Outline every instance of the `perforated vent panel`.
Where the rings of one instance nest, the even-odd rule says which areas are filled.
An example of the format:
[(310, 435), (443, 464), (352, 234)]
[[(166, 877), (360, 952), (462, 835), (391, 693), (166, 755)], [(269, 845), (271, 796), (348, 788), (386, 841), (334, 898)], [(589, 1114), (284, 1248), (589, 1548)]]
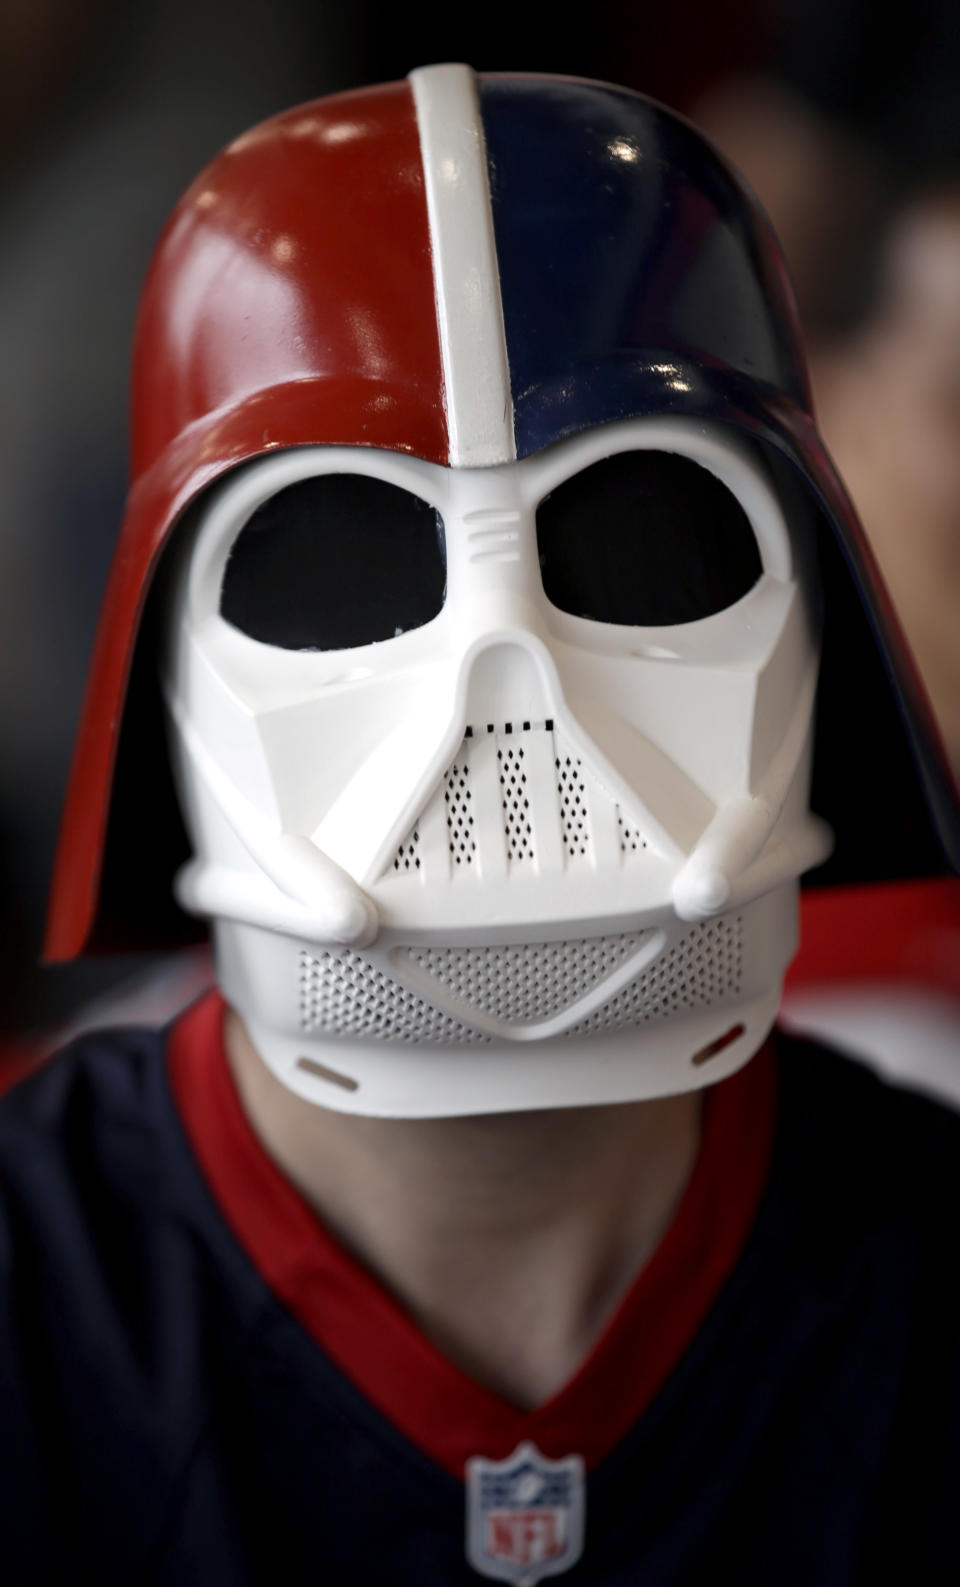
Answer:
[(527, 792), (527, 778), (524, 766), (524, 751), (521, 745), (509, 745), (497, 750), (504, 826), (509, 858), (512, 862), (534, 858), (532, 827), (530, 819), (530, 803)]
[[(424, 947), (404, 949), (409, 962), (438, 982), (438, 994), (456, 999), (508, 1024), (538, 1023), (560, 1013), (598, 984), (642, 944), (644, 933), (557, 943), (459, 949)], [(301, 1029), (389, 1041), (457, 1044), (485, 1042), (491, 1039), (406, 987), (358, 953), (345, 949), (299, 954), (300, 1022)], [(565, 1034), (572, 1035), (645, 1024), (738, 996), (742, 983), (742, 919), (737, 917), (694, 926), (635, 980)]]
[(447, 948), (427, 947), (406, 949), (405, 957), (427, 975), (436, 979), (447, 993), (489, 1015), (508, 1023), (543, 1022), (579, 1000), (641, 946), (650, 933), (636, 933), (567, 942), (493, 947)]
[(456, 865), (472, 865), (476, 848), (471, 790), (469, 780), (469, 766), (465, 760), (460, 764), (454, 764), (446, 775), (444, 797), (451, 858)]
[(568, 856), (584, 855), (589, 837), (587, 826), (586, 792), (583, 779), (581, 760), (568, 754), (559, 754), (555, 761), (557, 777), (561, 830), (564, 849)]
[(723, 999), (738, 996), (742, 983), (742, 920), (740, 916), (695, 926), (651, 965), (649, 969), (602, 1007), (570, 1030), (569, 1035), (648, 1023), (678, 1013), (706, 1007)]
[(618, 804), (617, 809), (617, 823), (619, 842), (621, 855), (626, 857), (632, 853), (636, 853), (647, 847), (646, 841), (638, 831), (626, 822)]
[(467, 725), (456, 756), (388, 864), (388, 874), (431, 886), (452, 882), (472, 888), (479, 878), (502, 878), (505, 852), (508, 874), (526, 878), (536, 865), (541, 874), (572, 869), (584, 875), (591, 868), (601, 871), (638, 863), (648, 849), (648, 839), (635, 827), (551, 718), (535, 721), (519, 719)]
[(302, 949), (299, 956), (300, 1024), (303, 1031), (323, 1031), (335, 1035), (352, 1035), (388, 1041), (412, 1042), (475, 1043), (489, 1040), (401, 986), (360, 955), (346, 949), (339, 952), (323, 951), (316, 957)]
[(420, 844), (419, 830), (415, 827), (408, 837), (405, 843), (400, 844), (393, 865), (395, 872), (419, 870), (421, 865), (421, 860), (419, 852)]

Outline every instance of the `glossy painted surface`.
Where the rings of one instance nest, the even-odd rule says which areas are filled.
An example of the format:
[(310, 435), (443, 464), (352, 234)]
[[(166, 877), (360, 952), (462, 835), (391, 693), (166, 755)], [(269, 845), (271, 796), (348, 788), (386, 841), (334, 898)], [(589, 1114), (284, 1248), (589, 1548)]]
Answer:
[(287, 112), (236, 140), (202, 173), (183, 199), (165, 232), (145, 287), (135, 349), (133, 477), (138, 480), (191, 425), (209, 426), (205, 449), (221, 457), (319, 438), (396, 448), (441, 462), (447, 457), (427, 218), (417, 130), (410, 88), (398, 84), (335, 97)]
[(687, 123), (642, 97), (595, 84), (493, 77), (481, 80), (481, 100), (510, 367), (518, 456), (528, 455), (571, 431), (647, 411), (667, 412), (702, 367), (763, 384), (802, 407), (809, 406), (802, 348), (777, 244), (755, 202), (712, 148)]

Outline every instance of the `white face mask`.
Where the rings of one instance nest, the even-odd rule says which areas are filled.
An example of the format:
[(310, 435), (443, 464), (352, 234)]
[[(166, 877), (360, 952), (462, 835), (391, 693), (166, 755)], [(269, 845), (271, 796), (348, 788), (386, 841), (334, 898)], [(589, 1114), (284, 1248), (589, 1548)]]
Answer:
[[(329, 447), (291, 450), (251, 464), (211, 494), (171, 555), (162, 684), (172, 721), (174, 762), (196, 855), (177, 880), (180, 902), (213, 920), (220, 982), (266, 1062), (299, 1095), (336, 1109), (393, 1116), (439, 1116), (638, 1099), (695, 1088), (733, 1072), (759, 1047), (771, 1025), (795, 939), (797, 876), (829, 852), (829, 834), (806, 810), (818, 645), (809, 579), (762, 465), (724, 430), (685, 421), (647, 418), (592, 429), (517, 463), (457, 470), (374, 449)], [(690, 527), (679, 559), (650, 503), (589, 506), (593, 480), (664, 460), (716, 498)], [(694, 612), (678, 602), (676, 565), (707, 558), (735, 532), (742, 573), (713, 595), (688, 565)], [(304, 534), (317, 546), (316, 560), (281, 545), (284, 502), (263, 505), (307, 480), (314, 500)], [(324, 491), (339, 503), (380, 490), (387, 519), (325, 526)]]

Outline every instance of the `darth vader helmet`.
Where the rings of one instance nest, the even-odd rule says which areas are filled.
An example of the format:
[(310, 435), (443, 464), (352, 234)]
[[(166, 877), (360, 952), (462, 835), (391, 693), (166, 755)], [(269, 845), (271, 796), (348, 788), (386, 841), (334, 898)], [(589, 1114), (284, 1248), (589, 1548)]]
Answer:
[(399, 83), (302, 105), (239, 138), (194, 183), (167, 226), (145, 288), (136, 356), (134, 484), (103, 621), (65, 823), (50, 920), (50, 956), (67, 957), (99, 934), (161, 931), (179, 825), (171, 806), (156, 812), (157, 667), (192, 854), (176, 867), (179, 904), (212, 920), (219, 981), (266, 1062), (303, 1097), (365, 1114), (428, 1116), (636, 1099), (697, 1087), (734, 1071), (764, 1042), (795, 943), (798, 876), (837, 849), (835, 877), (927, 872), (958, 852), (956, 792), (863, 536), (816, 434), (788, 284), (769, 226), (736, 176), (688, 123), (632, 92), (567, 79), (480, 76), (444, 65)]

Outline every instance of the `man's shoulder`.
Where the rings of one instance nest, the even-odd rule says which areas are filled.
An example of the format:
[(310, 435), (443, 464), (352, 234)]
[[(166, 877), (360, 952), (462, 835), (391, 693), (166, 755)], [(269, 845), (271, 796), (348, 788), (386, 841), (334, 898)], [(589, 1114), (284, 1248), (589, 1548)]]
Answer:
[[(152, 1537), (148, 1493), (162, 1509), (203, 1414), (202, 1384), (191, 1382), (191, 1395), (171, 1396), (165, 1389), (190, 1310), (194, 1244), (182, 1185), (190, 1167), (165, 1083), (165, 1031), (123, 1029), (84, 1035), (13, 1088), (0, 1100), (0, 1393), (7, 1437), (0, 1441), (0, 1482), (5, 1530), (17, 1580), (20, 1559), (31, 1561), (31, 1580), (61, 1579), (63, 1538), (49, 1534), (75, 1512), (79, 1529), (100, 1492), (111, 1492), (125, 1513), (141, 1516), (143, 1537)], [(118, 1555), (132, 1579), (134, 1560)]]
[(960, 1139), (960, 1112), (924, 1089), (884, 1075), (863, 1060), (844, 1054), (817, 1039), (777, 1028), (775, 1044), (785, 1104), (803, 1118), (806, 1126), (815, 1121), (826, 1136), (843, 1134), (855, 1119), (861, 1124), (858, 1133), (868, 1134), (878, 1143), (894, 1130), (906, 1147), (926, 1148), (942, 1141), (944, 1148)]
[(155, 1132), (165, 1113), (162, 1102), (165, 1095), (164, 1060), (168, 1032), (163, 1029), (132, 1027), (85, 1033), (31, 1071), (0, 1099), (0, 1155), (6, 1183), (22, 1169), (40, 1179), (42, 1166), (58, 1155), (79, 1153), (85, 1174), (90, 1172), (100, 1160), (90, 1147), (102, 1146), (104, 1169), (118, 1152), (122, 1155), (133, 1131), (145, 1137)]
[(126, 1258), (143, 1260), (147, 1246), (158, 1239), (184, 1163), (190, 1167), (165, 1077), (166, 1030), (126, 1028), (84, 1034), (43, 1064), (0, 1099), (0, 1282), (5, 1288), (27, 1289), (30, 1307), (41, 1305), (45, 1294), (53, 1305), (59, 1279), (72, 1272), (78, 1278), (77, 1301), (90, 1292), (109, 1267), (118, 1270)]
[(100, 1309), (131, 1338), (158, 1339), (156, 1320), (202, 1292), (204, 1306), (229, 1295), (228, 1309), (238, 1322), (260, 1306), (262, 1286), (219, 1209), (192, 1148), (171, 1081), (169, 1054), (186, 1015), (170, 1026), (113, 1028), (82, 1034), (0, 1099), (0, 1325), (20, 1327), (28, 1312), (59, 1347), (72, 1322), (84, 1330)]
[(842, 1055), (814, 1040), (778, 1031), (776, 1044), (780, 1082), (777, 1140), (771, 1189), (782, 1201), (793, 1201), (793, 1213), (824, 1249), (842, 1248), (844, 1242), (888, 1240), (931, 1249), (942, 1281), (942, 1240), (952, 1224), (960, 1180), (960, 1114), (922, 1091), (889, 1081), (861, 1062)]

